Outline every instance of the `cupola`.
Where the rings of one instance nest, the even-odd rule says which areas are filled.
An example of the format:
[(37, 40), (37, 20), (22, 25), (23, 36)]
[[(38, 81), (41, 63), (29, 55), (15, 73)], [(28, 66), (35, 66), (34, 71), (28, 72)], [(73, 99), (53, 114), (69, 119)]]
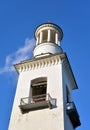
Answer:
[(62, 52), (62, 50), (60, 46), (60, 43), (62, 39), (63, 35), (62, 29), (57, 25), (52, 23), (45, 23), (40, 25), (36, 28), (35, 32), (36, 46), (34, 50), (34, 57), (40, 57), (52, 54), (54, 54)]

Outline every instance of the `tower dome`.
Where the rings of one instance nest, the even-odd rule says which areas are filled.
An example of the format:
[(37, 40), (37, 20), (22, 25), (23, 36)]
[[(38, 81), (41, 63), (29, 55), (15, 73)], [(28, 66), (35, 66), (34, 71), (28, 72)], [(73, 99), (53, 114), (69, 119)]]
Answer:
[(52, 23), (45, 23), (40, 25), (36, 28), (35, 32), (36, 46), (34, 50), (34, 57), (40, 57), (48, 55), (62, 52), (62, 50), (60, 46), (60, 43), (62, 39), (63, 35), (62, 29), (57, 25)]

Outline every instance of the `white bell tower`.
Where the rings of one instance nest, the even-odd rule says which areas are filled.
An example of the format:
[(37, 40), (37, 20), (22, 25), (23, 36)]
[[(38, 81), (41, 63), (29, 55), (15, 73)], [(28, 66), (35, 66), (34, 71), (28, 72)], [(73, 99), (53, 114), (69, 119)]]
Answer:
[(61, 29), (58, 25), (51, 23), (44, 23), (36, 28), (35, 32), (36, 46), (34, 49), (34, 58), (30, 60), (26, 60), (21, 62), (20, 63), (15, 65), (15, 68), (19, 75), (17, 86), (16, 94), (15, 97), (9, 125), (9, 130), (73, 130), (78, 126), (81, 124), (79, 119), (79, 115), (75, 106), (72, 96), (72, 91), (78, 88), (69, 62), (66, 53), (63, 52), (60, 45), (63, 35), (63, 33)]

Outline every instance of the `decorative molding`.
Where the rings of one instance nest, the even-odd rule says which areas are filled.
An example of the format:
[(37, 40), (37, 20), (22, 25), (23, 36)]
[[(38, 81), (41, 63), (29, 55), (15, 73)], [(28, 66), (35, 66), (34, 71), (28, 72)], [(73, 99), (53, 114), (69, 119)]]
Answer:
[(40, 32), (46, 29), (46, 30), (50, 29), (51, 30), (55, 30), (56, 32), (60, 32), (61, 34), (61, 28), (56, 25), (49, 23), (48, 24), (44, 24), (39, 26), (36, 30), (35, 32), (35, 36), (37, 36), (39, 32)]
[(59, 55), (53, 55), (55, 56), (51, 55), (53, 56), (49, 56), (45, 58), (46, 57), (42, 58), (38, 58), (31, 60), (27, 60), (18, 64), (14, 65), (16, 70), (17, 70), (18, 74), (19, 73), (27, 71), (31, 71), (31, 70), (43, 68), (52, 66), (57, 65), (61, 63), (61, 56)]

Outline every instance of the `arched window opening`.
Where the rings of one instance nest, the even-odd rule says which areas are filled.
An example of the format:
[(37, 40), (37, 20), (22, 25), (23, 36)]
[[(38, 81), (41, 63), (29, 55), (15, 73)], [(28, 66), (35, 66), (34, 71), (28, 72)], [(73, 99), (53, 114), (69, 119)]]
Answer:
[(37, 78), (33, 80), (32, 80), (31, 84), (32, 94), (32, 101), (36, 102), (46, 100), (46, 95), (47, 91), (46, 93), (47, 89), (47, 78), (45, 77), (39, 77), (41, 78)]

